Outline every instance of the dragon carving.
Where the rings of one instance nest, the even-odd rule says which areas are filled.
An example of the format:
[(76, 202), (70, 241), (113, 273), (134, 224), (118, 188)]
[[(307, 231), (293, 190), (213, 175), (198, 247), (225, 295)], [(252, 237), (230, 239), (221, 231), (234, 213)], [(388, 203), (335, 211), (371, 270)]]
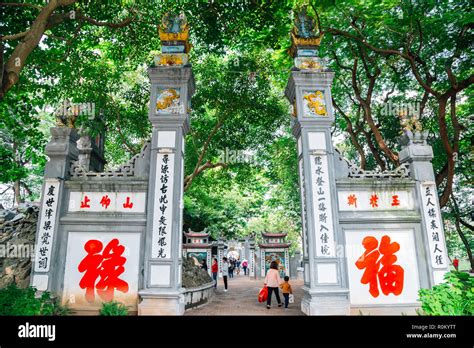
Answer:
[(307, 102), (307, 105), (310, 110), (316, 114), (321, 116), (325, 116), (326, 114), (326, 108), (324, 104), (323, 105), (324, 96), (322, 92), (321, 91), (317, 91), (314, 93), (312, 93), (304, 96), (304, 98)]
[(165, 110), (172, 106), (175, 100), (179, 99), (179, 96), (175, 89), (169, 89), (165, 90), (164, 90), (160, 96), (159, 100), (157, 101), (156, 106), (157, 110)]

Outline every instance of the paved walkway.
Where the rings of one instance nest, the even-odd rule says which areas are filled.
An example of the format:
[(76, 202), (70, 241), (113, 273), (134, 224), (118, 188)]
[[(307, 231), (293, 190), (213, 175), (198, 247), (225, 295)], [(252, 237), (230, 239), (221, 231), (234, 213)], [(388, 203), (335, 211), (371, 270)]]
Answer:
[[(303, 284), (303, 280), (289, 280), (292, 286), (295, 299), (295, 303), (289, 304), (289, 309), (284, 309), (284, 306), (278, 308), (274, 294), (272, 297), (272, 308), (268, 310), (265, 303), (258, 303), (258, 294), (263, 285), (263, 280), (254, 280), (242, 275), (235, 275), (234, 278), (230, 278), (228, 282), (228, 292), (224, 292), (223, 279), (218, 279), (218, 285), (213, 299), (209, 303), (198, 308), (186, 311), (184, 315), (304, 315), (301, 311), (301, 300), (303, 296), (303, 291), (301, 288)], [(283, 302), (283, 297), (280, 289), (280, 297)]]

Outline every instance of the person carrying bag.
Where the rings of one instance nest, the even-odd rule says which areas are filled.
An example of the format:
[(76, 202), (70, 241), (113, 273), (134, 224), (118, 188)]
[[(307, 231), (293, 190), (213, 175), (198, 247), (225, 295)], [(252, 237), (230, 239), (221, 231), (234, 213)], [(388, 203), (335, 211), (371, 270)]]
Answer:
[(281, 307), (282, 305), (279, 294), (279, 286), (283, 282), (280, 276), (278, 269), (278, 265), (276, 261), (272, 261), (270, 265), (270, 269), (269, 269), (265, 278), (265, 283), (264, 285), (268, 287), (267, 309), (271, 309), (271, 300), (272, 292), (274, 292), (276, 299), (278, 303), (278, 307)]

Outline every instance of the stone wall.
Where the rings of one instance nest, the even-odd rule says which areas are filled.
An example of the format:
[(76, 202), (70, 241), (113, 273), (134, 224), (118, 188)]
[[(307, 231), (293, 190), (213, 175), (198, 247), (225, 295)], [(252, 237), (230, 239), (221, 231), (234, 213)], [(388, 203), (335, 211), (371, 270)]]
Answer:
[(185, 310), (188, 310), (199, 307), (209, 302), (214, 294), (214, 281), (206, 284), (202, 286), (196, 288), (188, 289), (184, 292), (185, 302)]
[[(31, 259), (30, 255), (34, 255), (34, 246), (35, 234), (39, 211), (39, 207), (37, 203), (23, 203), (18, 207), (0, 210), (0, 288), (5, 287), (13, 281), (20, 287), (28, 287), (30, 282)], [(206, 271), (195, 265), (191, 259), (183, 259), (183, 282), (182, 284), (184, 288), (197, 288), (209, 283), (212, 279)], [(24, 257), (26, 252), (28, 257)]]
[(183, 258), (183, 273), (182, 286), (186, 289), (184, 293), (185, 301), (185, 308), (186, 310), (198, 307), (209, 302), (214, 294), (214, 284), (213, 280), (206, 271), (194, 263), (192, 258)]
[(29, 287), (30, 282), (31, 260), (34, 250), (35, 236), (39, 207), (36, 203), (22, 203), (16, 208), (0, 210), (0, 289), (14, 282), (21, 288)]
[(210, 277), (208, 273), (199, 266), (195, 265), (191, 258), (183, 258), (183, 271), (182, 286), (187, 289), (199, 287), (213, 281), (211, 277)]

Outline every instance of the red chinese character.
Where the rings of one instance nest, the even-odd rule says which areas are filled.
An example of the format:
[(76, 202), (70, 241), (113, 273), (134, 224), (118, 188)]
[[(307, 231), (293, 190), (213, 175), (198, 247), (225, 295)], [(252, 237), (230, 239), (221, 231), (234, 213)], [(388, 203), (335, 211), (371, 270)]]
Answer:
[[(126, 263), (126, 258), (121, 256), (125, 249), (124, 246), (120, 245), (118, 239), (113, 239), (107, 245), (101, 254), (103, 246), (102, 242), (95, 240), (88, 240), (84, 246), (87, 254), (81, 262), (78, 267), (79, 272), (85, 272), (79, 284), (82, 289), (86, 289), (85, 296), (88, 302), (93, 302), (95, 298), (94, 290), (97, 289), (97, 294), (106, 302), (113, 300), (115, 289), (125, 293), (129, 291), (128, 283), (118, 278), (126, 269), (122, 266)], [(101, 279), (96, 283), (99, 277)]]
[(134, 203), (130, 202), (130, 197), (127, 197), (126, 201), (123, 205), (124, 208), (130, 208), (130, 210), (133, 206), (133, 204)]
[(355, 194), (352, 194), (348, 196), (348, 205), (354, 205), (357, 209), (357, 198)]
[[(398, 296), (402, 293), (404, 282), (404, 270), (401, 266), (393, 264), (398, 260), (394, 254), (400, 249), (400, 245), (396, 242), (390, 243), (390, 236), (383, 235), (382, 239), (378, 250), (376, 249), (379, 243), (375, 237), (371, 236), (365, 237), (362, 242), (363, 245), (366, 250), (363, 255), (359, 258), (355, 264), (358, 269), (365, 269), (361, 279), (361, 284), (369, 284), (369, 292), (374, 298), (379, 296), (378, 282), (380, 283), (380, 287), (384, 295), (391, 293)], [(383, 267), (379, 268), (381, 264)], [(383, 256), (379, 259), (382, 254)]]
[(108, 196), (109, 195), (104, 195), (106, 196), (103, 196), (100, 202), (101, 205), (107, 209), (110, 204), (111, 200), (110, 199)]
[(80, 208), (90, 208), (90, 203), (89, 205), (90, 200), (87, 195), (85, 196), (84, 197), (84, 201), (81, 201), (81, 204)]
[(392, 201), (391, 205), (394, 206), (399, 206), (400, 204), (399, 198), (398, 195), (392, 195)]
[(378, 207), (378, 196), (376, 194), (372, 194), (370, 198), (370, 204), (374, 209), (374, 207)]

